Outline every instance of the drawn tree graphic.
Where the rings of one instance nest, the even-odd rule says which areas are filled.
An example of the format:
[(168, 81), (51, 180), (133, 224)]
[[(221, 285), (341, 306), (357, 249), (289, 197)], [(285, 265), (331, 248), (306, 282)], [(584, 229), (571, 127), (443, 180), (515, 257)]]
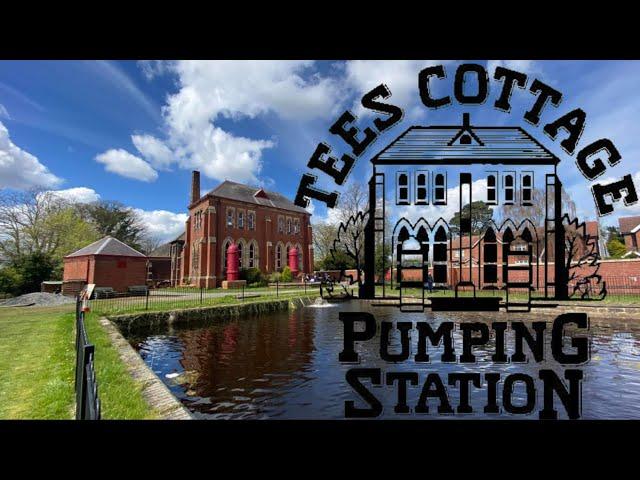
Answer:
[[(342, 222), (338, 228), (337, 235), (333, 243), (331, 254), (334, 260), (338, 252), (342, 252), (353, 260), (357, 272), (356, 281), (360, 287), (362, 284), (361, 271), (363, 267), (364, 255), (364, 247), (365, 227), (368, 221), (369, 216), (369, 212), (358, 211), (355, 215), (351, 215), (346, 222)], [(351, 283), (354, 283), (353, 278), (351, 278)]]
[(606, 286), (598, 272), (600, 267), (599, 261), (600, 257), (597, 247), (597, 238), (586, 234), (586, 222), (578, 222), (577, 218), (570, 219), (566, 213), (563, 217), (563, 222), (565, 233), (565, 243), (566, 249), (565, 266), (568, 274), (569, 298), (578, 296), (582, 299), (589, 298), (604, 298), (606, 294)]

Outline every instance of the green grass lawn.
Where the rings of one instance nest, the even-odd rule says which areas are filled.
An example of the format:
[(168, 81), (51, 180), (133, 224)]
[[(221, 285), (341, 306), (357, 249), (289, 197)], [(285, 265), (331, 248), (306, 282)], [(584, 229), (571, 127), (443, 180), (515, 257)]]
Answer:
[[(51, 307), (28, 307), (0, 308), (0, 419), (73, 419), (75, 414), (74, 374), (75, 360), (74, 305)], [(141, 394), (141, 388), (128, 373), (117, 352), (110, 342), (107, 334), (99, 324), (96, 315), (89, 315), (86, 324), (90, 341), (96, 345), (96, 371), (103, 418), (134, 419), (156, 418), (157, 414), (147, 404)]]
[[(307, 296), (313, 298), (319, 296), (319, 289), (308, 289), (306, 295), (303, 289), (297, 291), (285, 290), (276, 295), (275, 291), (259, 291), (246, 289), (244, 294), (248, 296), (243, 300), (238, 298), (242, 291), (232, 291), (227, 295), (216, 297), (204, 297), (201, 303), (199, 295), (192, 298), (165, 298), (161, 296), (150, 296), (147, 305), (145, 297), (125, 297), (109, 299), (91, 300), (91, 311), (104, 315), (116, 315), (143, 312), (154, 312), (188, 308), (194, 308), (249, 303), (298, 298)], [(261, 295), (257, 297), (250, 296), (256, 294)]]

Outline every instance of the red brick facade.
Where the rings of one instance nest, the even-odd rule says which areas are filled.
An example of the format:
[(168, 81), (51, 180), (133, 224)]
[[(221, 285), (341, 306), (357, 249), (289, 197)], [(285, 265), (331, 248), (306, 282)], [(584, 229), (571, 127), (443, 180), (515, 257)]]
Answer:
[(232, 242), (237, 244), (241, 252), (241, 268), (258, 268), (264, 273), (282, 270), (287, 264), (287, 256), (289, 248), (296, 247), (300, 253), (300, 272), (311, 272), (313, 268), (312, 229), (310, 222), (310, 214), (296, 206), (278, 194), (226, 181), (211, 192), (201, 197), (199, 193), (199, 175), (194, 172), (189, 213), (184, 236), (171, 244), (171, 284), (176, 285), (193, 285), (214, 289), (226, 276), (226, 251)]
[(640, 216), (633, 216), (631, 217), (620, 217), (619, 220), (620, 232), (624, 239), (627, 253), (640, 252)]
[(65, 258), (63, 280), (64, 285), (82, 281), (88, 284), (94, 284), (98, 287), (110, 287), (119, 292), (126, 292), (129, 286), (145, 285), (147, 273), (147, 259), (143, 257), (125, 257), (102, 255), (88, 255), (88, 256)]

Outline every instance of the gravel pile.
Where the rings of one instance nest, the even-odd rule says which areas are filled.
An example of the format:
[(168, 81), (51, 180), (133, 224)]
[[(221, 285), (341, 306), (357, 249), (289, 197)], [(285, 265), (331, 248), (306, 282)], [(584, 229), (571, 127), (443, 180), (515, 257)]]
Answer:
[(12, 298), (0, 304), (3, 306), (43, 306), (60, 305), (73, 303), (76, 301), (71, 297), (66, 297), (58, 294), (35, 292)]

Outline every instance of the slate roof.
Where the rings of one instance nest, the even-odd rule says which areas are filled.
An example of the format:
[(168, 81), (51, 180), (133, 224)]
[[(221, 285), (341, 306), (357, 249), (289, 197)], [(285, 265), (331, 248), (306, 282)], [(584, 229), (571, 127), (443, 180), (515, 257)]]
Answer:
[[(375, 164), (439, 164), (454, 165), (478, 163), (503, 164), (530, 164), (555, 165), (560, 160), (520, 127), (437, 126), (412, 126), (370, 160)], [(457, 141), (465, 131), (474, 139), (470, 144), (461, 144)]]
[(120, 241), (110, 236), (107, 236), (99, 240), (66, 256), (65, 258), (93, 255), (108, 255), (134, 257), (145, 257), (145, 255)]
[(627, 217), (622, 217), (618, 218), (620, 230), (622, 234), (629, 233), (637, 226), (640, 225), (640, 216), (631, 216)]
[[(269, 191), (259, 188), (249, 186), (226, 180), (206, 195), (230, 199), (263, 206), (283, 209), (303, 213), (309, 213), (303, 208), (296, 205), (286, 197), (276, 192)], [(254, 195), (262, 190), (268, 197)]]
[(168, 242), (166, 243), (161, 245), (155, 249), (151, 251), (148, 255), (148, 257), (170, 257), (171, 255), (171, 244), (174, 242)]

